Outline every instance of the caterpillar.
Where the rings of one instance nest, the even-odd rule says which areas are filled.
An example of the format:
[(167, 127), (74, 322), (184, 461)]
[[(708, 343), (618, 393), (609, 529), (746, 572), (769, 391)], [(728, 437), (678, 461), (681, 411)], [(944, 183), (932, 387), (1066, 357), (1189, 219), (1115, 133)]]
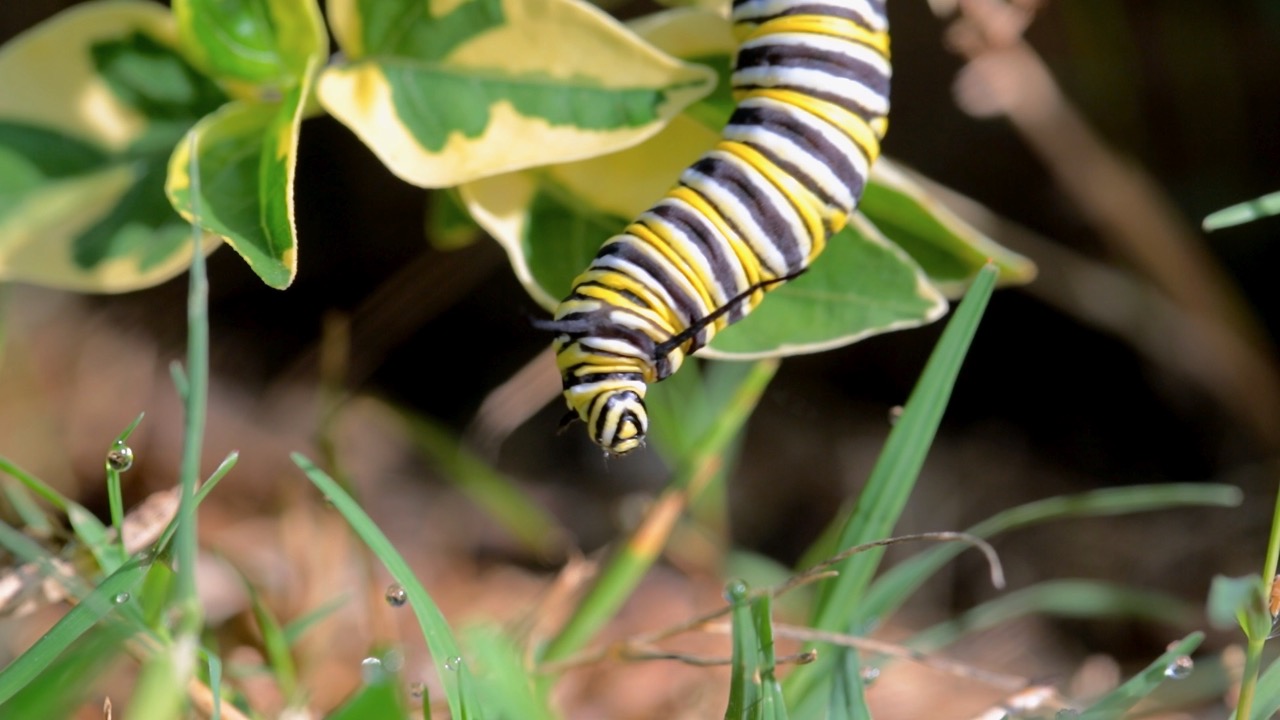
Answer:
[(858, 203), (887, 126), (890, 73), (885, 0), (734, 0), (732, 20), (739, 45), (731, 80), (736, 106), (717, 144), (682, 173), (675, 187), (616, 236), (609, 238), (543, 327), (557, 333), (553, 343), (570, 417), (585, 421), (592, 440), (610, 455), (621, 456), (644, 444), (649, 422), (644, 402), (647, 386), (676, 373), (685, 358), (710, 342), (717, 332), (746, 316), (769, 291), (802, 273), (824, 248), (829, 237), (844, 226)]

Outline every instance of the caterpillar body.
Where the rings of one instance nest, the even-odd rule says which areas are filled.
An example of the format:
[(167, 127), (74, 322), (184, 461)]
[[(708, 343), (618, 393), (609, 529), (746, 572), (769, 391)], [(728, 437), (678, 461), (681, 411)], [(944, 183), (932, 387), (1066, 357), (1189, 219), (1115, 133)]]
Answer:
[(591, 439), (612, 455), (622, 455), (644, 444), (648, 423), (644, 402), (647, 386), (676, 372), (685, 358), (710, 342), (717, 332), (746, 316), (768, 292), (804, 271), (823, 249), (829, 236), (843, 227), (858, 203), (887, 126), (890, 71), (885, 0), (735, 0), (731, 19), (740, 42), (731, 82), (737, 105), (717, 145), (685, 170), (674, 188), (616, 236), (607, 240), (545, 327), (557, 333), (554, 345), (567, 405), (587, 426)]

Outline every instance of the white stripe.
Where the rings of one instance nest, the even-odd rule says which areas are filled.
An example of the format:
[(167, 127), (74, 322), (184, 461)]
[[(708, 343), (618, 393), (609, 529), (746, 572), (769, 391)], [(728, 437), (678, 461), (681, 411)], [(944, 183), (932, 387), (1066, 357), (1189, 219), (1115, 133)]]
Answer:
[(714, 150), (703, 157), (712, 157), (734, 165), (751, 185), (750, 191), (764, 197), (764, 201), (771, 205), (783, 219), (788, 228), (787, 237), (773, 239), (758, 222), (750, 210), (739, 202), (733, 194), (721, 188), (719, 183), (689, 168), (682, 176), (682, 181), (694, 188), (711, 200), (726, 218), (744, 234), (743, 238), (765, 267), (774, 275), (784, 275), (800, 268), (790, 267), (778, 247), (778, 243), (794, 243), (800, 258), (807, 258), (811, 252), (811, 243), (806, 226), (784, 194), (747, 163), (726, 152)]
[(845, 55), (868, 65), (885, 77), (891, 76), (891, 66), (887, 58), (874, 48), (842, 38), (822, 34), (787, 32), (770, 34), (745, 42), (740, 46), (740, 50), (753, 49), (770, 46), (791, 46), (809, 47), (835, 54)]
[(823, 92), (850, 99), (876, 117), (886, 115), (888, 111), (888, 99), (860, 82), (838, 77), (820, 70), (805, 68), (776, 67), (758, 67), (735, 71), (732, 76), (732, 86), (737, 89), (747, 86), (772, 88), (783, 87), (797, 89), (808, 94)]
[(852, 210), (855, 201), (850, 188), (844, 185), (828, 165), (825, 158), (815, 155), (785, 136), (756, 125), (728, 125), (723, 132), (726, 139), (751, 144), (766, 149), (775, 156), (796, 166), (800, 174), (814, 183), (829, 197), (833, 199), (835, 207), (846, 214)]
[(846, 158), (853, 164), (855, 172), (865, 181), (869, 171), (869, 166), (865, 157), (851, 138), (834, 126), (822, 119), (798, 107), (770, 98), (755, 97), (743, 101), (739, 107), (769, 109), (783, 112), (802, 123), (808, 128), (821, 135), (825, 140), (841, 150)]

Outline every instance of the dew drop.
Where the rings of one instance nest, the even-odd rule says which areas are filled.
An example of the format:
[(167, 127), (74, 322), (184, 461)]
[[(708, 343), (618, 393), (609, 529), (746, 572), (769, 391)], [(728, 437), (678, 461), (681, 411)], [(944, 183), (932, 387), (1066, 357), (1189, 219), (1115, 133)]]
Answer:
[(385, 671), (381, 659), (373, 656), (364, 658), (361, 662), (361, 675), (362, 679), (365, 684), (372, 684), (380, 681), (385, 675)]
[(732, 604), (739, 603), (746, 599), (749, 589), (745, 581), (738, 579), (734, 579), (727, 582), (724, 587), (723, 596), (726, 601)]
[(446, 670), (453, 671), (457, 671), (461, 669), (463, 661), (461, 657), (457, 656), (453, 656), (446, 661), (444, 666)]
[(861, 680), (865, 686), (871, 686), (880, 676), (881, 672), (880, 668), (872, 666), (862, 667), (860, 671)]
[(384, 596), (387, 603), (393, 607), (402, 607), (407, 601), (407, 592), (399, 583), (388, 585)]
[(889, 409), (888, 416), (888, 422), (891, 427), (896, 425), (901, 418), (904, 412), (904, 407), (901, 405), (894, 405)]
[(134, 461), (134, 453), (132, 448), (122, 442), (116, 441), (108, 452), (106, 458), (106, 464), (108, 469), (116, 472), (124, 472), (130, 469)]
[(424, 697), (426, 689), (425, 684), (421, 682), (415, 682), (410, 685), (409, 690), (411, 697), (415, 700), (420, 700)]
[(130, 593), (126, 592), (120, 592), (113, 597), (113, 602), (117, 605), (121, 605), (127, 603), (131, 598)]
[(1182, 655), (1177, 658), (1165, 668), (1164, 675), (1168, 678), (1176, 680), (1184, 679), (1190, 675), (1194, 668), (1194, 662), (1190, 656)]

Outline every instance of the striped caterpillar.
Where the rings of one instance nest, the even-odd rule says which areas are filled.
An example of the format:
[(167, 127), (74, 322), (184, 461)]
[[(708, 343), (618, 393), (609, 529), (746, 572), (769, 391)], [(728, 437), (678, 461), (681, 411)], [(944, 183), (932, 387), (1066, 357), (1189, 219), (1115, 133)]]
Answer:
[(746, 316), (772, 290), (803, 272), (824, 249), (827, 239), (846, 224), (860, 198), (887, 127), (890, 70), (885, 0), (735, 0), (731, 17), (740, 42), (731, 82), (737, 104), (718, 144), (683, 172), (676, 186), (619, 234), (607, 240), (545, 327), (557, 333), (554, 345), (567, 405), (587, 426), (592, 440), (612, 455), (623, 455), (643, 445), (649, 424), (644, 402), (647, 386), (677, 372), (685, 357), (708, 344), (717, 332)]

